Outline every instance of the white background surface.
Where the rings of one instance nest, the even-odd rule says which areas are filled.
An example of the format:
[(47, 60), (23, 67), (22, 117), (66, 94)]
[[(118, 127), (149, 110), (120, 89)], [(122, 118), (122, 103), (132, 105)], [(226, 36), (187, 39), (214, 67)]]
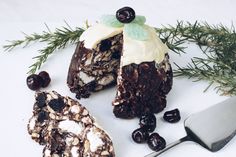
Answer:
[[(37, 55), (37, 50), (44, 47), (44, 44), (37, 44), (25, 49), (18, 48), (10, 53), (3, 53), (2, 45), (7, 43), (5, 40), (19, 39), (23, 37), (20, 31), (27, 33), (40, 32), (45, 30), (44, 22), (46, 22), (52, 30), (56, 27), (64, 25), (64, 19), (72, 26), (82, 26), (86, 18), (92, 23), (99, 19), (102, 14), (113, 13), (119, 8), (127, 5), (131, 6), (135, 9), (137, 14), (146, 15), (148, 25), (161, 26), (161, 24), (175, 24), (177, 20), (186, 20), (194, 22), (195, 20), (206, 21), (212, 24), (222, 23), (229, 26), (233, 21), (235, 24), (236, 10), (235, 12), (236, 1), (230, 0), (178, 0), (167, 0), (163, 1), (155, 0), (121, 0), (117, 1), (105, 0), (63, 0), (0, 0), (0, 6), (0, 96), (1, 100), (0, 117), (0, 148), (2, 157), (41, 157), (43, 147), (32, 141), (30, 137), (27, 133), (26, 126), (31, 115), (34, 98), (34, 93), (27, 88), (25, 82), (27, 69), (33, 62), (31, 58)], [(157, 126), (156, 131), (166, 139), (167, 143), (172, 142), (185, 135), (183, 124), (183, 120), (193, 113), (199, 111), (225, 99), (226, 97), (217, 95), (211, 88), (207, 93), (202, 93), (207, 84), (206, 82), (193, 83), (188, 79), (174, 79), (174, 84), (173, 89), (168, 96), (168, 105), (166, 111), (178, 107), (182, 115), (182, 120), (176, 124), (170, 124), (166, 123), (160, 118), (163, 114), (163, 112), (157, 115)], [(144, 144), (139, 145), (132, 142), (130, 135), (132, 131), (138, 127), (138, 119), (128, 120), (121, 120), (113, 117), (111, 102), (115, 95), (115, 88), (94, 94), (91, 98), (81, 101), (91, 112), (95, 116), (97, 120), (112, 136), (114, 143), (117, 157), (141, 157), (152, 151)], [(52, 55), (42, 69), (49, 72), (52, 78), (52, 84), (45, 90), (55, 90), (64, 95), (68, 95), (74, 98), (74, 95), (70, 93), (67, 87), (66, 82), (67, 71), (71, 57), (74, 51), (75, 45), (73, 45)], [(162, 157), (174, 157), (191, 156), (198, 157), (202, 156), (211, 157), (232, 157), (236, 155), (236, 137), (227, 146), (217, 153), (211, 153), (195, 143), (187, 142), (169, 151)], [(190, 56), (200, 55), (198, 49), (190, 45), (188, 56), (184, 54), (181, 58), (171, 52), (171, 60), (184, 65)]]

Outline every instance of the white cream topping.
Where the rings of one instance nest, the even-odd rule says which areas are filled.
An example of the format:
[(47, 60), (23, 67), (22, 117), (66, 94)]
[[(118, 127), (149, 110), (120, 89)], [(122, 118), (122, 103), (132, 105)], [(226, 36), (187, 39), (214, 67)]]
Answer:
[[(162, 62), (168, 50), (168, 47), (164, 44), (162, 42), (159, 37), (158, 37), (156, 32), (155, 29), (147, 25), (143, 25), (147, 31), (149, 39), (145, 40), (146, 41), (137, 40), (130, 38), (127, 34), (123, 33), (123, 38), (124, 42), (123, 47), (123, 55), (121, 59), (121, 66), (130, 65), (128, 64), (134, 63), (139, 64), (143, 62), (155, 61), (158, 63)], [(94, 49), (97, 45), (101, 40), (109, 38), (118, 34), (122, 32), (123, 31), (123, 27), (117, 28), (109, 27), (102, 24), (96, 24), (96, 25), (89, 27), (82, 35), (81, 34), (80, 41), (84, 41), (84, 46), (89, 49)], [(87, 81), (85, 82), (87, 82), (91, 80), (91, 78)], [(87, 80), (88, 78), (84, 79)]]
[(123, 30), (122, 26), (121, 28), (119, 28), (109, 27), (99, 23), (94, 25), (93, 26), (88, 28), (80, 37), (80, 41), (84, 41), (84, 47), (89, 48), (87, 49), (92, 49), (92, 48), (96, 47), (97, 44), (102, 40), (107, 38), (112, 37), (122, 32)]
[(131, 39), (126, 33), (123, 33), (123, 38), (124, 42), (123, 47), (123, 55), (121, 58), (121, 66), (130, 65), (128, 64), (134, 63), (139, 64), (143, 62), (146, 62), (155, 61), (158, 63), (162, 62), (164, 59), (166, 52), (167, 54), (168, 48), (165, 44), (164, 45), (157, 35), (155, 29), (149, 26), (146, 25), (144, 26), (148, 34), (148, 39), (144, 41)]
[(75, 134), (77, 135), (81, 134), (81, 133), (83, 129), (83, 125), (82, 127), (81, 123), (70, 120), (66, 120), (59, 122), (59, 123), (58, 127), (64, 131), (70, 132)]
[(99, 146), (103, 145), (103, 141), (101, 139), (99, 135), (100, 133), (98, 132), (94, 132), (94, 131), (92, 128), (89, 133), (88, 131), (87, 138), (89, 140), (90, 146), (90, 150), (93, 152), (95, 152)]

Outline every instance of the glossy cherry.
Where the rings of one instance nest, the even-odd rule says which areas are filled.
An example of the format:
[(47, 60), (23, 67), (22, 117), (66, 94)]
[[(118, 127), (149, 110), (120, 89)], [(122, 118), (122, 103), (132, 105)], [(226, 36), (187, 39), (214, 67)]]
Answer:
[(146, 114), (140, 117), (140, 119), (139, 123), (140, 127), (144, 128), (149, 132), (153, 132), (155, 130), (156, 126), (156, 118), (154, 114), (150, 113), (148, 114)]
[(124, 7), (120, 9), (116, 12), (116, 16), (117, 20), (118, 20), (122, 23), (128, 23), (132, 22), (135, 18), (135, 12), (132, 8), (128, 7)]
[(166, 142), (164, 138), (162, 137), (157, 133), (154, 133), (150, 135), (147, 141), (147, 143), (150, 149), (152, 149), (154, 151), (159, 151), (165, 148), (166, 146)]

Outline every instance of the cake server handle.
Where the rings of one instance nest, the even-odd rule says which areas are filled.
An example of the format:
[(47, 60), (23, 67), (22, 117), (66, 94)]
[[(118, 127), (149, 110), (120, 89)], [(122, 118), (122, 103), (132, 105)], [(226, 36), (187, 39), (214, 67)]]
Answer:
[(173, 147), (178, 145), (183, 142), (187, 141), (191, 141), (191, 138), (188, 136), (186, 136), (178, 140), (177, 141), (170, 144), (166, 146), (167, 147), (162, 150), (157, 152), (153, 152), (143, 157), (155, 157), (160, 155)]

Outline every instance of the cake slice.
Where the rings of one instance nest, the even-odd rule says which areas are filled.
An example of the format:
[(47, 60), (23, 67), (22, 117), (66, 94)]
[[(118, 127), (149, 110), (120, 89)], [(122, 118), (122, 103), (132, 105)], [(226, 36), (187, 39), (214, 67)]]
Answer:
[(154, 28), (145, 24), (145, 17), (141, 16), (135, 16), (134, 11), (129, 15), (130, 8), (126, 7), (121, 10), (125, 12), (117, 12), (117, 16), (108, 15), (102, 18), (101, 22), (90, 27), (82, 34), (70, 64), (67, 81), (69, 87), (72, 92), (75, 93), (77, 98), (87, 98), (92, 93), (106, 88), (116, 84), (117, 86), (117, 91), (116, 96), (113, 102), (114, 109), (113, 111), (116, 117), (123, 118), (129, 118), (138, 117), (148, 112), (157, 113), (163, 110), (166, 106), (166, 96), (172, 87), (173, 76), (168, 54), (168, 48), (159, 38)]
[(34, 105), (33, 112), (33, 116), (30, 118), (28, 126), (28, 131), (32, 138), (41, 145), (45, 145), (43, 153), (44, 157), (64, 156), (67, 157), (77, 157), (81, 156), (85, 157), (89, 156), (93, 157), (97, 156), (106, 157), (111, 157), (115, 156), (112, 142), (110, 138), (105, 131), (100, 128), (96, 125), (93, 117), (89, 114), (88, 110), (76, 101), (68, 97), (64, 97), (54, 91), (50, 92), (37, 92), (35, 97), (36, 101)]

